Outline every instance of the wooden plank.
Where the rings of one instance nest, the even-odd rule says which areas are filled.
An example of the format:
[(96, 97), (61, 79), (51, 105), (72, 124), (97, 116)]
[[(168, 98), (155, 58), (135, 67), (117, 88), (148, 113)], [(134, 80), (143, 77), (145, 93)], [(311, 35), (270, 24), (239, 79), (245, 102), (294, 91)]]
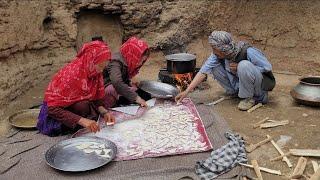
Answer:
[(260, 128), (270, 128), (279, 126), (283, 126), (289, 124), (289, 121), (287, 120), (283, 120), (285, 121), (271, 122), (265, 123), (260, 125)]
[(283, 155), (278, 156), (274, 158), (270, 159), (271, 162), (283, 159), (283, 157), (291, 155), (291, 154), (292, 153), (288, 152)]
[(320, 180), (320, 170), (318, 167), (318, 170), (311, 176), (309, 180)]
[[(282, 172), (278, 170), (274, 170), (263, 167), (259, 167), (260, 171), (262, 171), (272, 174), (279, 175), (283, 175), (280, 173)], [(253, 168), (253, 166), (249, 164), (238, 163), (241, 165), (246, 167)]]
[[(273, 141), (275, 140), (271, 140), (271, 142), (275, 148), (279, 153), (280, 155), (284, 155), (284, 153), (281, 149), (276, 143), (276, 142)], [(282, 158), (282, 161), (285, 161), (289, 168), (291, 168), (293, 166), (289, 159), (285, 156)], [(267, 137), (272, 137), (268, 135), (267, 135)]]
[(267, 121), (268, 119), (269, 121), (269, 117), (267, 117), (262, 120), (258, 122), (253, 125), (253, 128), (258, 128), (260, 125), (261, 124)]
[(319, 166), (317, 162), (315, 161), (311, 161), (313, 168), (314, 172), (316, 172), (319, 168)]
[(250, 113), (259, 108), (263, 106), (263, 104), (261, 103), (259, 103), (257, 104), (248, 110), (246, 111), (249, 113)]
[(261, 141), (256, 144), (252, 145), (252, 144), (248, 147), (246, 149), (247, 152), (251, 152), (260, 146), (272, 140), (272, 137), (268, 137), (268, 138)]
[(300, 157), (296, 166), (291, 176), (290, 175), (291, 180), (293, 177), (293, 179), (297, 179), (301, 178), (306, 167), (307, 163), (307, 159), (303, 157)]
[(251, 163), (258, 178), (258, 180), (263, 180), (262, 174), (261, 174), (259, 166), (257, 160), (251, 160)]
[(289, 151), (292, 155), (297, 156), (305, 156), (316, 157), (320, 157), (320, 150), (310, 149), (290, 149)]

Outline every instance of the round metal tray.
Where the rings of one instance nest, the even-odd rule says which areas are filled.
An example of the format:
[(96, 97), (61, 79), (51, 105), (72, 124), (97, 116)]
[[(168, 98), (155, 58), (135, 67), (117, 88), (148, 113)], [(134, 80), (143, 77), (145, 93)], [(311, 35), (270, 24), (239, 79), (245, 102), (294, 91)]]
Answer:
[(179, 93), (179, 90), (175, 87), (171, 85), (168, 84), (155, 81), (141, 81), (139, 84), (139, 88), (146, 92), (150, 93), (152, 97), (164, 99), (168, 99), (173, 98)]
[(36, 128), (37, 123), (40, 110), (41, 109), (29, 109), (27, 110), (23, 110), (15, 113), (8, 117), (8, 120), (11, 125), (18, 128), (23, 128), (27, 129)]
[[(45, 157), (47, 164), (53, 168), (63, 171), (74, 172), (79, 172), (91, 170), (98, 168), (107, 164), (111, 161), (116, 157), (117, 150), (116, 145), (112, 142), (106, 139), (95, 137), (78, 137), (62, 141), (53, 146), (46, 152)], [(76, 146), (84, 143), (95, 143), (104, 144), (107, 148), (111, 149), (110, 158), (101, 157), (94, 152), (87, 154), (82, 150), (78, 149)]]

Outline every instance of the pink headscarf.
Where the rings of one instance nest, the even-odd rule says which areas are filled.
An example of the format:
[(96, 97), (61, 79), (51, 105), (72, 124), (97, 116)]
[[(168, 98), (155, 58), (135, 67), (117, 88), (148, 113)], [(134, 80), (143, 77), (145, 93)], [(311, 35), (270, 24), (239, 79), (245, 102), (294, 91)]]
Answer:
[(135, 37), (131, 37), (121, 46), (120, 51), (120, 52), (124, 58), (128, 66), (129, 76), (131, 78), (138, 74), (139, 70), (138, 68), (142, 58), (142, 56), (149, 48), (148, 49), (148, 44), (144, 41)]

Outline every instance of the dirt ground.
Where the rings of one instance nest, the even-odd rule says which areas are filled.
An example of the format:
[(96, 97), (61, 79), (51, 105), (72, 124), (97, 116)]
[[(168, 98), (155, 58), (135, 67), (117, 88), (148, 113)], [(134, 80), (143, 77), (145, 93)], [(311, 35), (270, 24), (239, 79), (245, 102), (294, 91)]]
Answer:
[[(241, 134), (249, 144), (258, 142), (266, 138), (267, 134), (272, 135), (277, 142), (281, 135), (288, 136), (292, 138), (282, 146), (285, 152), (292, 148), (301, 148), (320, 149), (320, 134), (319, 130), (320, 124), (320, 113), (319, 108), (314, 108), (296, 104), (293, 100), (289, 93), (292, 88), (298, 83), (299, 76), (295, 75), (288, 75), (276, 73), (277, 85), (275, 89), (270, 94), (270, 103), (259, 109), (251, 113), (240, 111), (237, 109), (238, 99), (228, 100), (222, 102), (212, 107), (217, 112), (227, 121), (233, 131)], [(1, 117), (6, 117), (16, 110), (29, 108), (40, 103), (43, 98), (43, 93), (46, 86), (50, 79), (47, 79), (39, 84), (38, 86), (31, 89), (25, 94), (19, 97), (0, 112)], [(287, 167), (285, 163), (280, 161), (270, 163), (269, 159), (279, 155), (270, 142), (249, 154), (250, 158), (257, 159), (260, 166), (267, 167), (271, 169), (280, 170), (286, 175), (293, 171)], [(224, 93), (223, 89), (210, 76), (206, 82), (210, 87), (204, 90), (197, 90), (190, 94), (195, 103), (207, 102), (211, 102), (216, 99)], [(154, 61), (142, 68), (140, 73), (137, 79), (157, 80), (157, 74), (159, 69), (164, 66), (164, 63), (158, 63), (162, 61)], [(267, 129), (253, 129), (252, 125), (267, 117), (276, 120), (290, 120), (289, 124), (284, 126)], [(0, 123), (0, 135), (5, 134), (10, 127), (3, 119)], [(269, 175), (264, 173), (265, 179), (283, 179), (283, 177)], [(313, 173), (311, 164), (309, 160), (306, 173)], [(298, 158), (290, 157), (291, 161), (295, 167)], [(158, 54), (153, 54), (150, 58), (160, 58)]]

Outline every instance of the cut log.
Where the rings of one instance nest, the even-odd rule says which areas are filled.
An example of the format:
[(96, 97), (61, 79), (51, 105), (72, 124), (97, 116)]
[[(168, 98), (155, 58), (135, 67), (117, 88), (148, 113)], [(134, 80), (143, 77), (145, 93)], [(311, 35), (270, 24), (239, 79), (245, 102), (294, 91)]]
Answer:
[(259, 166), (257, 160), (252, 160), (251, 162), (255, 172), (258, 178), (258, 180), (263, 180), (262, 174), (261, 174)]
[[(281, 155), (286, 155), (284, 153), (281, 149), (276, 143), (276, 142), (273, 141), (275, 140), (271, 140), (271, 142), (275, 148), (279, 153)], [(285, 156), (282, 158), (282, 161), (285, 161), (289, 168), (291, 168), (293, 166), (289, 159)], [(272, 136), (267, 135), (268, 138)]]
[(291, 176), (289, 177), (292, 179), (297, 179), (301, 178), (306, 167), (307, 163), (307, 159), (303, 157), (300, 157), (296, 166)]
[(272, 140), (272, 137), (268, 137), (267, 139), (261, 141), (256, 144), (252, 145), (252, 144), (248, 147), (246, 149), (247, 152), (251, 152), (260, 146)]
[(260, 125), (261, 124), (267, 121), (268, 119), (269, 121), (269, 117), (266, 117), (266, 118), (258, 122), (253, 125), (253, 128), (258, 128)]
[(290, 123), (289, 122), (288, 120), (283, 120), (285, 121), (271, 122), (265, 123), (260, 125), (260, 128), (270, 128), (280, 126), (282, 126)]
[(319, 166), (317, 162), (315, 161), (311, 161), (312, 163), (313, 169), (315, 173), (319, 168)]
[[(263, 167), (259, 167), (260, 171), (262, 171), (272, 174), (279, 175), (283, 175), (280, 173), (282, 172), (278, 170), (274, 170)], [(253, 166), (249, 164), (238, 163), (241, 165), (246, 167), (253, 168)]]
[(297, 156), (305, 156), (316, 157), (320, 157), (320, 150), (310, 149), (290, 149), (289, 151), (292, 155)]
[(259, 108), (263, 106), (263, 104), (261, 103), (259, 103), (257, 104), (248, 110), (246, 111), (249, 113), (250, 113)]

